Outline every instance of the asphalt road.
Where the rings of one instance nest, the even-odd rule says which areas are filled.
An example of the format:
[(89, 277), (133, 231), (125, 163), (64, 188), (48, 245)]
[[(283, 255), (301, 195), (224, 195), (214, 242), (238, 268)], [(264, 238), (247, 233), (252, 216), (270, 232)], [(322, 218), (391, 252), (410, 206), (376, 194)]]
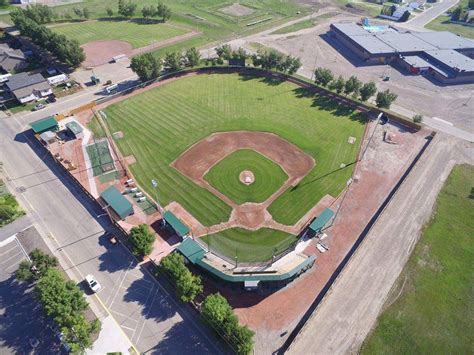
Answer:
[(432, 8), (427, 10), (408, 21), (404, 23), (395, 23), (395, 26), (409, 29), (421, 31), (425, 31), (424, 26), (436, 18), (444, 13), (450, 8), (455, 5), (460, 1), (458, 0), (442, 0), (444, 1), (434, 3)]
[(33, 140), (32, 134), (17, 133), (23, 130), (24, 126), (13, 117), (0, 120), (0, 159), (3, 163), (3, 169), (8, 178), (7, 185), (17, 196), (33, 224), (38, 228), (52, 248), (71, 278), (80, 281), (91, 272), (103, 286), (103, 290), (97, 296), (89, 294), (88, 299), (95, 309), (100, 309), (104, 304), (140, 352), (158, 353), (214, 353), (223, 352), (217, 346), (213, 335), (204, 333), (195, 314), (176, 302), (135, 260), (122, 245), (112, 246), (103, 238), (104, 231), (113, 228), (105, 216), (95, 218), (104, 213), (95, 204), (91, 203), (52, 161), (37, 142)]
[(474, 157), (472, 145), (468, 150), (455, 139), (438, 135), (376, 223), (330, 291), (327, 297), (315, 312), (295, 340), (287, 353), (292, 354), (342, 354), (357, 353), (366, 336), (375, 323), (378, 315), (387, 299), (391, 288), (402, 270), (420, 234), (424, 224), (429, 220), (437, 195), (455, 163), (468, 161), (473, 165)]

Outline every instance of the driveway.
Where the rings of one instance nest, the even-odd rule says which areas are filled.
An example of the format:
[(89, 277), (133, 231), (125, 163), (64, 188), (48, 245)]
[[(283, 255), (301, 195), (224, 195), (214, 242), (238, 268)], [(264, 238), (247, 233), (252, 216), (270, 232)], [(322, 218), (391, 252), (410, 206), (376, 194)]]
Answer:
[(105, 288), (97, 295), (89, 296), (89, 301), (94, 309), (101, 309), (103, 304), (140, 352), (181, 353), (219, 353), (224, 352), (214, 344), (219, 342), (212, 335), (204, 332), (196, 315), (180, 304), (161, 287), (135, 260), (122, 246), (111, 246), (103, 235), (105, 231), (113, 231), (113, 227), (103, 215), (103, 211), (90, 201), (53, 161), (31, 134), (18, 133), (23, 129), (23, 125), (12, 117), (0, 120), (0, 159), (3, 163), (4, 171), (8, 178), (6, 182), (11, 191), (23, 191), (17, 193), (18, 200), (26, 210), (30, 219), (45, 237), (45, 240), (58, 257), (71, 278), (79, 282), (89, 273), (94, 275)]

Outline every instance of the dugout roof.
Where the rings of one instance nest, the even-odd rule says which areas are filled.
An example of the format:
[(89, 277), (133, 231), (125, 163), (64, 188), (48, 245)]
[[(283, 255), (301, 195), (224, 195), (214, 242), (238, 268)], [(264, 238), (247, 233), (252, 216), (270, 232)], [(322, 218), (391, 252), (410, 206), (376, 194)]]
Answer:
[(30, 125), (33, 130), (36, 134), (40, 134), (46, 131), (57, 131), (59, 128), (58, 123), (54, 117), (50, 116), (33, 122)]
[(331, 209), (327, 208), (310, 224), (309, 229), (310, 229), (316, 233), (319, 233), (334, 215), (334, 213)]
[(171, 226), (175, 231), (176, 233), (182, 237), (188, 235), (190, 231), (188, 227), (177, 217), (171, 212), (170, 211), (166, 211), (163, 215), (164, 220), (171, 225)]
[(101, 197), (114, 212), (122, 219), (126, 218), (128, 216), (133, 213), (133, 206), (114, 186), (111, 186), (100, 194)]

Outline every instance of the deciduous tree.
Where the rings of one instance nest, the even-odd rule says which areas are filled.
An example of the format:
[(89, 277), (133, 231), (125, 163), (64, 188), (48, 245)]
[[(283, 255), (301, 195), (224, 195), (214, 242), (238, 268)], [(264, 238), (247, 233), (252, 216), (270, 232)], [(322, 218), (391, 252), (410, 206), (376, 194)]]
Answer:
[(378, 92), (376, 98), (376, 103), (377, 107), (381, 108), (385, 108), (389, 109), (392, 103), (396, 100), (398, 96), (397, 94), (393, 93), (388, 89), (382, 92)]
[(144, 224), (140, 224), (139, 226), (134, 226), (130, 231), (130, 235), (129, 239), (132, 246), (132, 251), (135, 255), (139, 256), (143, 256), (148, 255), (152, 252), (153, 244), (155, 240), (155, 236), (150, 231), (148, 225)]
[(360, 99), (365, 102), (377, 92), (377, 88), (375, 83), (372, 81), (368, 83), (366, 83), (361, 87), (360, 92)]
[(326, 68), (325, 68), (320, 67), (315, 70), (315, 79), (314, 79), (317, 84), (324, 86), (326, 86), (332, 81), (334, 77), (332, 71)]

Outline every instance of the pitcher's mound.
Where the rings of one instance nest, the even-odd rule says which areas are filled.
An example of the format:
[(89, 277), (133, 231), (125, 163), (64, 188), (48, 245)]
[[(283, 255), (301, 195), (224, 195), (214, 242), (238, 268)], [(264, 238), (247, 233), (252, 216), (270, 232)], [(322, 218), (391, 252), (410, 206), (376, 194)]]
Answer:
[(240, 182), (241, 182), (246, 185), (248, 185), (252, 184), (255, 180), (254, 175), (251, 171), (247, 170), (245, 170), (240, 173), (239, 178)]
[(131, 44), (127, 42), (118, 40), (99, 40), (97, 41), (90, 42), (81, 46), (84, 50), (86, 56), (86, 60), (81, 64), (85, 67), (94, 67), (105, 64), (111, 61), (113, 57), (122, 54), (129, 56), (132, 54), (133, 48)]

